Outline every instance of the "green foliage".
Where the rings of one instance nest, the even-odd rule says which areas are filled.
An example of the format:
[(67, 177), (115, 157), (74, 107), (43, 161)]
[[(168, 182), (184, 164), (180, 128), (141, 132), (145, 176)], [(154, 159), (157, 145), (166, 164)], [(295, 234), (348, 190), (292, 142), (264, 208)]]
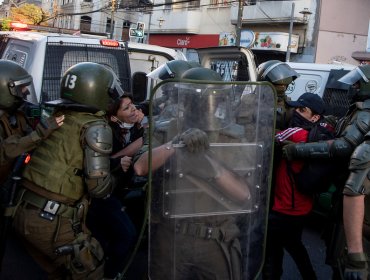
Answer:
[(18, 21), (24, 23), (35, 25), (38, 25), (45, 21), (49, 18), (49, 14), (41, 9), (41, 8), (33, 4), (30, 4), (26, 3), (18, 7), (12, 7), (11, 10), (11, 19), (14, 21)]
[(7, 18), (3, 19), (1, 19), (0, 22), (0, 26), (1, 26), (0, 30), (5, 31), (9, 31), (10, 29), (10, 25), (11, 19)]

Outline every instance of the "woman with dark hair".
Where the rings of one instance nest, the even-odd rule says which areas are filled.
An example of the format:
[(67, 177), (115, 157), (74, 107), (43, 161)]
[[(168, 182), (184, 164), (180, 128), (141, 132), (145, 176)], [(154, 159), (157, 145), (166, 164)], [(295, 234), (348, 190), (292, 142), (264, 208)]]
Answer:
[(93, 199), (91, 203), (87, 217), (87, 224), (92, 233), (103, 247), (105, 255), (105, 266), (104, 279), (115, 279), (122, 272), (129, 253), (135, 243), (137, 236), (136, 229), (130, 217), (125, 211), (123, 200), (127, 190), (133, 183), (134, 173), (132, 167), (132, 161), (131, 157), (139, 150), (143, 142), (142, 138), (147, 120), (143, 113), (133, 104), (131, 95), (127, 95), (122, 96), (119, 100), (110, 106), (107, 113), (113, 132), (113, 147), (111, 159), (111, 173), (114, 178), (115, 189), (110, 197), (103, 199)]

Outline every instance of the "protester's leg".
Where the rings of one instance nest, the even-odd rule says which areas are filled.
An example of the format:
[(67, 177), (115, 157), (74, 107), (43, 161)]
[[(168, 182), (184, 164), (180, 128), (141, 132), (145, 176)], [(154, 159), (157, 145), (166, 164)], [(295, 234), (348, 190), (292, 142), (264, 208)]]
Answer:
[(266, 246), (265, 257), (265, 261), (262, 274), (263, 274), (263, 279), (267, 280), (274, 279), (279, 280), (283, 273), (283, 265), (284, 251), (282, 241), (281, 243), (283, 237), (280, 235), (284, 234), (285, 230), (280, 216), (273, 212), (269, 213), (269, 219), (268, 224)]
[(305, 217), (300, 216), (296, 217), (292, 216), (289, 230), (286, 234), (284, 240), (284, 247), (291, 256), (295, 262), (300, 272), (303, 279), (312, 280), (317, 279), (316, 274), (314, 270), (307, 251), (302, 241), (302, 235)]

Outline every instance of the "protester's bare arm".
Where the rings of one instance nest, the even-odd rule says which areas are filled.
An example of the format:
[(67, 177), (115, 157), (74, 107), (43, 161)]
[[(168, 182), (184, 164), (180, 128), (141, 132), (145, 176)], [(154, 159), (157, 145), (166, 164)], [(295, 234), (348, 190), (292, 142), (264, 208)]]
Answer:
[(362, 235), (362, 231), (364, 215), (364, 195), (354, 196), (350, 196), (344, 195), (343, 202), (343, 221), (344, 227), (347, 243), (349, 253), (354, 253), (363, 252)]
[[(173, 155), (175, 151), (172, 146), (171, 142), (165, 144), (153, 149), (152, 152), (152, 171), (154, 171), (161, 167), (167, 160), (169, 158)], [(134, 169), (137, 175), (142, 176), (147, 176), (149, 172), (149, 155), (148, 151), (144, 153), (143, 153), (135, 163), (134, 165)]]
[(126, 156), (132, 157), (135, 153), (139, 151), (143, 144), (143, 138), (141, 137), (139, 138), (124, 148), (111, 156), (112, 159), (121, 157)]

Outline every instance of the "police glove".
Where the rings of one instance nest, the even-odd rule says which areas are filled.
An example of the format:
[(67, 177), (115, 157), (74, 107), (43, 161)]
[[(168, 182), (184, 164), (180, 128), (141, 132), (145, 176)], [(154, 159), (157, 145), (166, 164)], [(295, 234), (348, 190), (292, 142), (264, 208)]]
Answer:
[(37, 125), (35, 129), (36, 132), (41, 139), (46, 139), (52, 132), (60, 127), (63, 123), (64, 119), (64, 115), (57, 117), (52, 116), (45, 119), (41, 119), (39, 123)]
[(282, 154), (283, 158), (287, 159), (289, 161), (294, 160), (292, 159), (296, 158), (296, 144), (287, 144), (282, 147)]
[(202, 153), (208, 150), (209, 148), (209, 142), (207, 134), (203, 131), (199, 129), (195, 128), (190, 128), (181, 134), (179, 138), (181, 144), (182, 142), (186, 147), (188, 152), (193, 153)]
[(346, 258), (345, 263), (344, 279), (347, 280), (366, 280), (367, 278), (368, 273), (367, 269), (368, 267), (367, 262), (367, 258), (365, 253), (349, 253)]

